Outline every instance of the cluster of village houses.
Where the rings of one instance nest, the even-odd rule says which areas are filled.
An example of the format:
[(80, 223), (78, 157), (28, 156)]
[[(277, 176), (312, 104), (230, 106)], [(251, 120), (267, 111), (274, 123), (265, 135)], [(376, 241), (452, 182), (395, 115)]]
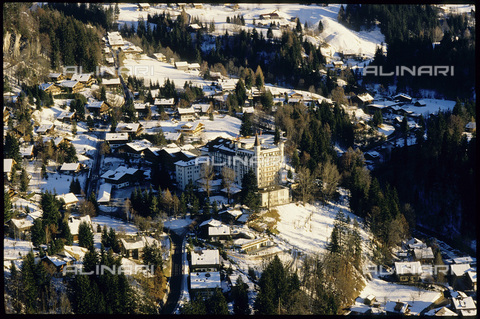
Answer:
[[(416, 238), (412, 238), (403, 244), (401, 249), (397, 251), (397, 259), (392, 270), (386, 271), (382, 275), (387, 275), (395, 282), (412, 285), (423, 283), (429, 283), (433, 286), (433, 276), (442, 271), (449, 290), (444, 292), (443, 301), (437, 306), (425, 311), (422, 315), (431, 316), (476, 316), (476, 302), (475, 298), (477, 287), (476, 259), (469, 256), (457, 257), (456, 252), (443, 242), (439, 245), (444, 265), (435, 265), (435, 257), (432, 248), (422, 241)], [(378, 302), (373, 294), (363, 298), (361, 303), (356, 303), (350, 310), (352, 314), (373, 314), (408, 315), (410, 311), (412, 300), (405, 300), (389, 301), (382, 307), (379, 299)]]

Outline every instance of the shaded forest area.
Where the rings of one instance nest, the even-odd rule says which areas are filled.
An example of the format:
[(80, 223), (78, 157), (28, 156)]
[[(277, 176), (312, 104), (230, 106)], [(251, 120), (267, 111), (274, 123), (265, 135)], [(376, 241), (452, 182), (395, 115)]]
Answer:
[(415, 222), (424, 227), (455, 241), (461, 246), (464, 240), (474, 239), (476, 235), (476, 214), (477, 210), (475, 169), (476, 163), (476, 133), (470, 141), (462, 133), (466, 124), (476, 118), (474, 103), (458, 101), (452, 112), (442, 112), (436, 115), (432, 115), (426, 120), (427, 136), (425, 140), (420, 136), (416, 139), (418, 144), (393, 150), (391, 159), (373, 171), (373, 175), (378, 177), (378, 179), (396, 186), (400, 200), (411, 204), (414, 210)]

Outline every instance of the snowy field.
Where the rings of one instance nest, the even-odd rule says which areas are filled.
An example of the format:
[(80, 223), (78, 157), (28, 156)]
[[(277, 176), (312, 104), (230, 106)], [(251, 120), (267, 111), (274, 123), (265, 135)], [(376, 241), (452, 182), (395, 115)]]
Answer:
[(161, 62), (151, 57), (143, 56), (141, 59), (124, 59), (123, 63), (124, 67), (121, 69), (125, 71), (125, 75), (134, 75), (145, 80), (145, 85), (149, 86), (151, 82), (154, 83), (158, 82), (162, 86), (167, 78), (174, 81), (176, 88), (183, 88), (185, 83), (191, 81), (194, 86), (204, 87), (202, 86), (211, 84), (211, 81), (206, 81), (198, 75), (198, 71), (189, 71), (187, 72), (177, 69), (169, 63)]
[[(27, 255), (32, 248), (33, 250), (33, 245), (31, 241), (17, 240), (16, 240), (9, 238), (4, 238), (4, 261), (9, 260), (8, 261), (20, 258)], [(8, 266), (10, 266), (10, 262), (8, 262)]]
[(125, 232), (125, 234), (129, 235), (133, 235), (137, 234), (138, 230), (136, 226), (133, 224), (125, 222), (125, 221), (109, 217), (109, 216), (100, 215), (95, 217), (91, 218), (93, 226), (93, 228), (96, 232), (97, 226), (98, 225), (99, 225), (103, 228), (104, 224), (105, 226), (106, 224), (108, 229), (111, 228), (115, 229), (116, 232)]
[[(342, 194), (341, 199), (336, 203), (330, 202), (326, 205), (318, 203), (305, 205), (292, 203), (285, 205), (275, 207), (280, 216), (280, 220), (277, 224), (277, 229), (280, 233), (277, 237), (285, 243), (287, 249), (294, 248), (305, 253), (309, 254), (324, 253), (334, 225), (335, 219), (340, 210), (353, 221), (356, 218), (360, 226), (360, 233), (364, 247), (362, 247), (365, 253), (370, 253), (366, 244), (369, 242), (369, 236), (362, 228), (362, 223), (361, 219), (350, 212), (346, 195)], [(282, 243), (278, 243), (282, 246)]]

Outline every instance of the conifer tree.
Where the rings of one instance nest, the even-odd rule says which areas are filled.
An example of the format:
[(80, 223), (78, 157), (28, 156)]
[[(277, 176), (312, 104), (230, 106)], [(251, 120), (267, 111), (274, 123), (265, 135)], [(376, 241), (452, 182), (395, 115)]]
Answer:
[(255, 74), (255, 84), (259, 89), (263, 88), (264, 84), (264, 77), (263, 72), (260, 66), (261, 65), (258, 65)]
[(247, 286), (243, 281), (241, 276), (240, 275), (237, 279), (236, 284), (236, 290), (234, 290), (233, 299), (234, 299), (234, 303), (233, 310), (235, 315), (250, 315), (250, 310), (248, 300), (248, 291), (246, 286)]
[(78, 231), (78, 241), (80, 246), (83, 247), (89, 248), (93, 248), (94, 241), (93, 240), (93, 234), (91, 229), (87, 222), (83, 221), (85, 222), (80, 223)]

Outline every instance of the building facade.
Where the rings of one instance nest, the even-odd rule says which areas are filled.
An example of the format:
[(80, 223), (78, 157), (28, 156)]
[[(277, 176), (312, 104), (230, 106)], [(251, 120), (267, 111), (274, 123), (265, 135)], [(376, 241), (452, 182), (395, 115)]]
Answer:
[(277, 145), (264, 143), (260, 137), (256, 135), (253, 144), (251, 138), (239, 139), (235, 141), (219, 138), (207, 144), (203, 151), (204, 154), (209, 156), (216, 172), (220, 173), (223, 166), (227, 166), (235, 172), (235, 182), (240, 186), (244, 175), (251, 169), (254, 172), (257, 179), (258, 188), (261, 189), (280, 184), (280, 171), (284, 165), (284, 141), (281, 140)]

